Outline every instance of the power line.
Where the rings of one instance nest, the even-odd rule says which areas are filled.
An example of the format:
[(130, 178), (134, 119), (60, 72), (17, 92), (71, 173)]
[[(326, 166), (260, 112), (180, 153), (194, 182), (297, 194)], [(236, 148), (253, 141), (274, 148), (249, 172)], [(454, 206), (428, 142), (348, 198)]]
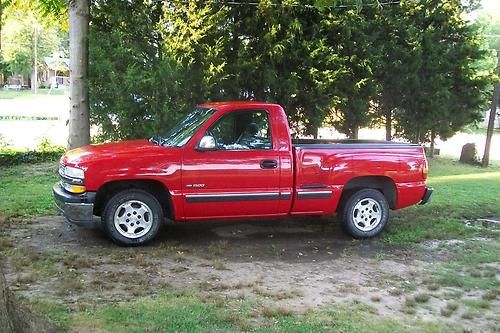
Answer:
[[(327, 5), (321, 7), (328, 8), (349, 8), (372, 7), (382, 7), (388, 5), (393, 5), (400, 4), (402, 0), (395, 0), (393, 1), (376, 1), (372, 3), (350, 4), (337, 4), (329, 6)], [(203, 2), (214, 4), (226, 5), (235, 6), (258, 6), (262, 4), (259, 2), (250, 2), (228, 1), (207, 0)], [(314, 9), (318, 8), (317, 6), (304, 4), (289, 4), (269, 3), (264, 4), (266, 5), (276, 7), (290, 7), (307, 8)], [(185, 3), (189, 3), (192, 1), (182, 0), (178, 2)]]
[[(402, 1), (397, 1), (379, 2), (377, 1), (373, 3), (351, 4), (337, 4), (330, 6), (322, 6), (328, 8), (350, 8), (367, 7), (382, 6), (387, 5), (398, 4)], [(248, 2), (246, 3), (234, 1), (208, 1), (214, 3), (218, 3), (232, 5), (243, 5), (257, 6), (261, 4), (258, 2)], [(268, 3), (267, 5), (278, 7), (283, 7), (287, 6), (291, 7), (314, 8), (318, 8), (314, 5), (300, 4), (288, 4)]]

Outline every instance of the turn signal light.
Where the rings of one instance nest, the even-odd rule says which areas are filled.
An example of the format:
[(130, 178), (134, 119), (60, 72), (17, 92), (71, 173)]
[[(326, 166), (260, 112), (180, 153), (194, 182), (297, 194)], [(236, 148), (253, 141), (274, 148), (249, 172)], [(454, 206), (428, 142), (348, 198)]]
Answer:
[(80, 185), (76, 185), (65, 183), (63, 181), (62, 185), (65, 190), (71, 193), (78, 194), (84, 193), (86, 190), (85, 186)]

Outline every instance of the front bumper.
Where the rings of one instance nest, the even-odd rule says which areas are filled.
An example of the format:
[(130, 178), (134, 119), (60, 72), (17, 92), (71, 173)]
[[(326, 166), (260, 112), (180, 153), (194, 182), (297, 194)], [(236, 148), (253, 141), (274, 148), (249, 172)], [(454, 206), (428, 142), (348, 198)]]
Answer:
[(424, 193), (424, 195), (420, 203), (420, 205), (426, 204), (426, 203), (430, 201), (433, 192), (433, 188), (431, 187), (426, 187), (426, 189)]
[(93, 225), (93, 211), (96, 194), (96, 192), (87, 192), (78, 195), (70, 193), (63, 189), (60, 183), (56, 183), (53, 187), (53, 193), (56, 206), (60, 212), (70, 223), (78, 225)]

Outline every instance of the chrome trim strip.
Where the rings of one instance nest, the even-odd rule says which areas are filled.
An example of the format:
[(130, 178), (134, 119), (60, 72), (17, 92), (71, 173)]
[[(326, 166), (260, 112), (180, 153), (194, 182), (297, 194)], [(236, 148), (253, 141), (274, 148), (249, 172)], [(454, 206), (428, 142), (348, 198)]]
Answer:
[(281, 192), (280, 195), (280, 200), (290, 200), (291, 196), (291, 192)]
[(84, 185), (84, 181), (82, 179), (72, 178), (65, 176), (60, 175), (61, 180), (67, 183), (74, 185)]
[(327, 188), (328, 186), (324, 184), (305, 184), (300, 186), (301, 189), (316, 189)]
[(332, 191), (328, 190), (329, 191), (299, 191), (297, 194), (297, 198), (300, 199), (319, 199), (330, 198), (332, 194)]
[(216, 202), (239, 201), (251, 201), (274, 200), (280, 200), (281, 196), (279, 192), (273, 192), (271, 193), (226, 193), (204, 194), (194, 194), (186, 195), (186, 201), (190, 203), (201, 202)]
[(64, 168), (65, 167), (61, 165), (58, 170), (58, 173), (61, 179), (67, 183), (69, 183), (73, 185), (84, 185), (84, 181), (83, 179), (68, 177), (70, 176), (65, 175), (63, 170)]

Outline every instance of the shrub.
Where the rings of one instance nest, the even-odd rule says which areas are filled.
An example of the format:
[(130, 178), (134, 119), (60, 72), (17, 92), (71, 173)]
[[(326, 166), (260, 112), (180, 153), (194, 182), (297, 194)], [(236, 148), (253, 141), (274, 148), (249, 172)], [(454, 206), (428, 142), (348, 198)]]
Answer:
[(59, 145), (56, 145), (50, 141), (47, 137), (43, 137), (37, 147), (36, 151), (41, 152), (47, 153), (48, 152), (64, 152), (64, 147)]
[(57, 161), (61, 156), (64, 152), (64, 149), (53, 150), (49, 151), (17, 151), (10, 149), (0, 149), (0, 166), (9, 166), (14, 165), (36, 163), (48, 161)]
[(6, 149), (9, 145), (9, 144), (6, 140), (4, 136), (1, 133), (0, 135), (0, 150)]

